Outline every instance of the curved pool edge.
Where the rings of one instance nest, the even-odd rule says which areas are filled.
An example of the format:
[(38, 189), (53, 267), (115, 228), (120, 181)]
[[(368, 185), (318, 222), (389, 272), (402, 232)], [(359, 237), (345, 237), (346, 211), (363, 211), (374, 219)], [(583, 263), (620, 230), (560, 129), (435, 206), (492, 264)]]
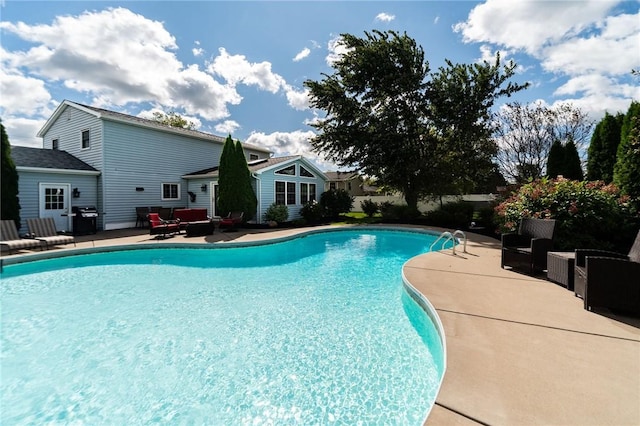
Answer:
[(447, 352), (446, 339), (443, 325), (439, 317), (435, 308), (423, 294), (412, 285), (405, 275), (404, 270), (405, 263), (402, 268), (402, 272), (403, 288), (407, 293), (420, 307), (430, 319), (434, 325), (439, 336), (442, 348), (442, 370), (439, 381), (435, 398), (424, 417), (422, 424), (425, 424), (437, 400), (437, 397), (442, 387), (447, 367)]
[[(440, 235), (441, 231), (430, 229), (396, 226), (356, 225), (304, 230), (287, 235), (250, 241), (228, 241), (216, 243), (164, 243), (160, 246), (153, 243), (117, 244), (106, 246), (66, 249), (58, 252), (42, 252), (8, 258), (0, 258), (0, 275), (5, 266), (43, 260), (88, 254), (113, 252), (127, 250), (152, 250), (160, 248), (172, 248), (207, 249), (212, 250), (230, 248), (258, 246), (273, 244), (293, 240), (315, 234), (331, 232), (342, 232), (350, 230), (379, 230), (416, 233), (434, 235)], [(435, 404), (443, 383), (447, 367), (447, 349), (444, 328), (436, 310), (426, 297), (415, 287), (411, 283), (407, 278), (404, 271), (406, 264), (412, 259), (408, 259), (401, 267), (401, 276), (404, 290), (418, 306), (422, 309), (432, 322), (439, 336), (442, 349), (442, 369), (437, 387), (436, 396), (424, 416), (422, 424), (426, 422)]]

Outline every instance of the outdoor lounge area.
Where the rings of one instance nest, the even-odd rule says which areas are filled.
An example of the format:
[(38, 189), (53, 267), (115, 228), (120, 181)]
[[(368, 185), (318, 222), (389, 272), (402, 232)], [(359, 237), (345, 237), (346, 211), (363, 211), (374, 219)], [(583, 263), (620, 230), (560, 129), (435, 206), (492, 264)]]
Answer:
[[(501, 268), (501, 242), (495, 239), (468, 232), (467, 252), (453, 256), (451, 250), (417, 256), (405, 264), (404, 271), (407, 280), (430, 301), (438, 313), (445, 331), (447, 347), (447, 370), (434, 407), (426, 425), (500, 424), (589, 425), (640, 425), (640, 326), (640, 318), (619, 315), (604, 309), (584, 310), (583, 301), (571, 292), (539, 275), (533, 276)], [(123, 244), (174, 244), (178, 243), (223, 245), (229, 242), (248, 242), (283, 237), (307, 231), (303, 228), (291, 229), (241, 229), (232, 233), (221, 232), (189, 239), (182, 233), (167, 239), (155, 239), (144, 229), (117, 230), (76, 237), (78, 249)], [(25, 250), (7, 257), (21, 256), (31, 252)], [(55, 250), (71, 250), (72, 246), (60, 247)], [(36, 248), (32, 253), (41, 254)]]

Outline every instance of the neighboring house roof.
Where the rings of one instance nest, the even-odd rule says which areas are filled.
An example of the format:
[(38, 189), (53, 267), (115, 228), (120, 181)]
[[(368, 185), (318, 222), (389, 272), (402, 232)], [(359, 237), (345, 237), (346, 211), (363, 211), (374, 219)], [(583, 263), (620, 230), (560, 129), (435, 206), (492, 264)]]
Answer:
[(61, 170), (91, 172), (98, 174), (98, 170), (65, 151), (17, 146), (11, 146), (11, 156), (17, 169), (20, 170), (26, 170), (30, 169), (35, 170)]
[(355, 179), (361, 176), (356, 172), (344, 172), (338, 171), (334, 172), (332, 171), (330, 172), (325, 172), (328, 181), (347, 181)]
[[(95, 116), (100, 119), (111, 121), (126, 123), (132, 125), (149, 128), (160, 131), (198, 138), (218, 143), (224, 144), (226, 138), (219, 136), (199, 131), (169, 126), (156, 121), (104, 109), (81, 104), (67, 100), (64, 100), (57, 108), (36, 136), (43, 137), (49, 129), (68, 106), (73, 107)], [(271, 154), (270, 150), (252, 144), (242, 143), (243, 147)]]
[[(248, 166), (251, 173), (261, 174), (273, 168), (284, 166), (289, 163), (299, 160), (305, 164), (305, 166), (322, 178), (326, 178), (325, 174), (303, 157), (298, 155), (298, 156), (273, 157), (266, 159), (261, 159), (248, 162)], [(181, 176), (186, 179), (201, 178), (205, 177), (210, 178), (218, 178), (218, 166), (206, 169), (187, 174), (188, 175)]]

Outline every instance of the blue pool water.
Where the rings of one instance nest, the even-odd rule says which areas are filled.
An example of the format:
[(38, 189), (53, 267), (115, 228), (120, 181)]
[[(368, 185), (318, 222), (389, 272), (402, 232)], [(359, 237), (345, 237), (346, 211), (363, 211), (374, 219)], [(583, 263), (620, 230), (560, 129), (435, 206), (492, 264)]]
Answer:
[(432, 321), (402, 287), (401, 266), (411, 257), (427, 251), (436, 237), (422, 233), (375, 230), (324, 232), (269, 245), (219, 249), (159, 248), (90, 254), (6, 266), (1, 276), (1, 424), (77, 423), (82, 424), (329, 424), (421, 424), (435, 399), (443, 372), (443, 347)]

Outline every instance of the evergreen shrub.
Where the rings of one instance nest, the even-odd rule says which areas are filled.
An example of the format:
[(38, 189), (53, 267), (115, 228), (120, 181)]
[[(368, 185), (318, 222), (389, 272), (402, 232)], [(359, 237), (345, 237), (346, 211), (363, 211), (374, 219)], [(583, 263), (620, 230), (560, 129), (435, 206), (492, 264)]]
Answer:
[(272, 203), (265, 212), (264, 216), (267, 221), (273, 221), (278, 223), (282, 223), (287, 221), (289, 214), (287, 205), (283, 205)]
[(314, 200), (307, 203), (302, 207), (300, 211), (300, 215), (304, 218), (307, 223), (319, 223), (323, 218), (324, 214), (324, 210), (322, 206)]
[(368, 217), (372, 217), (379, 211), (379, 207), (378, 203), (375, 202), (370, 199), (366, 199), (362, 201), (361, 201), (360, 205), (362, 209), (362, 210)]

